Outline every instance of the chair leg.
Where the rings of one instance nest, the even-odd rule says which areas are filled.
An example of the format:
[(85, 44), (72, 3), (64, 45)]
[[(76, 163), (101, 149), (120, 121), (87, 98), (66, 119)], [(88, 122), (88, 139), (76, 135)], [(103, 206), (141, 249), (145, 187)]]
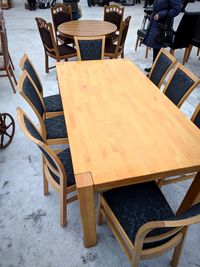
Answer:
[(10, 54), (9, 52), (9, 57), (11, 65), (13, 70), (15, 70), (15, 69), (12, 59), (10, 55)]
[(188, 62), (189, 57), (192, 50), (192, 47), (194, 46), (190, 45), (189, 44), (188, 51), (186, 59), (186, 62)]
[(61, 181), (60, 186), (60, 223), (63, 228), (67, 223), (67, 198), (66, 181)]
[(182, 240), (176, 247), (175, 246), (174, 252), (173, 254), (171, 263), (172, 267), (177, 267), (179, 263), (183, 247), (185, 238), (186, 237), (187, 227), (186, 230), (183, 231), (185, 232)]
[(197, 52), (197, 56), (199, 56), (200, 52), (200, 48), (198, 48)]
[(148, 58), (149, 51), (149, 47), (146, 47), (145, 59), (146, 58)]
[(45, 52), (45, 69), (46, 73), (49, 73), (49, 63), (48, 56)]
[(17, 85), (17, 81), (15, 76), (13, 70), (12, 66), (10, 64), (10, 72), (14, 80), (16, 85)]
[(185, 65), (187, 57), (187, 56), (189, 49), (190, 48), (185, 48), (185, 52), (183, 58), (182, 64)]
[(98, 225), (102, 225), (103, 221), (103, 215), (101, 211), (102, 206), (101, 203), (101, 195), (99, 195), (99, 200), (98, 215), (98, 220), (97, 221)]
[(138, 46), (139, 42), (139, 38), (138, 36), (136, 42), (135, 47), (135, 51), (137, 51)]
[(42, 159), (43, 161), (43, 186), (44, 194), (46, 197), (49, 193), (48, 180), (46, 179), (44, 166), (45, 162), (44, 163), (44, 158)]
[(124, 58), (124, 49), (123, 49), (121, 54), (121, 58)]
[(14, 93), (16, 93), (15, 86), (14, 86), (11, 76), (12, 78), (12, 74), (11, 74), (9, 69), (6, 69), (6, 72), (9, 79), (11, 85)]
[(170, 49), (170, 54), (174, 56), (174, 50), (172, 49)]

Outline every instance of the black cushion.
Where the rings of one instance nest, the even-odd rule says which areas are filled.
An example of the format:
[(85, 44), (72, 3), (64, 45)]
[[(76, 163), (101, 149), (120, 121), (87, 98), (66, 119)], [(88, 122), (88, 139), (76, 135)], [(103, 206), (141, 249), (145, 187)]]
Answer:
[(58, 33), (57, 37), (58, 39), (62, 41), (62, 42), (66, 44), (70, 44), (74, 43), (74, 39), (65, 37), (66, 36), (60, 35)]
[(67, 138), (67, 131), (65, 123), (65, 120), (63, 115), (62, 115), (47, 119), (44, 120), (44, 121), (46, 129), (47, 136), (45, 137), (48, 139), (54, 139), (63, 138)]
[[(146, 183), (138, 184), (135, 185), (113, 189), (109, 191), (103, 193), (103, 195), (114, 214), (129, 238), (134, 244), (136, 234), (140, 227), (146, 223), (152, 221), (159, 221), (171, 219), (175, 217), (175, 216), (170, 206), (159, 188), (155, 182), (150, 182)], [(167, 229), (157, 229), (148, 235), (151, 236), (161, 234), (167, 231)], [(160, 245), (162, 242), (156, 242), (152, 243), (146, 244), (144, 248), (148, 248)], [(166, 242), (165, 239), (162, 243)]]
[(102, 55), (102, 45), (103, 43), (101, 39), (97, 39), (99, 40), (78, 40), (78, 43), (81, 56), (81, 60), (100, 60)]
[(139, 29), (137, 32), (138, 37), (141, 39), (143, 39), (145, 36), (147, 32), (147, 30), (143, 29)]
[(105, 48), (105, 53), (114, 54), (116, 49), (117, 45), (113, 44), (109, 39), (106, 39)]
[(150, 77), (150, 79), (157, 87), (158, 85), (161, 80), (163, 76), (166, 72), (170, 66), (172, 62), (165, 54), (161, 53), (157, 61), (155, 66), (154, 67)]
[(179, 103), (182, 98), (187, 92), (194, 83), (194, 81), (186, 74), (180, 69), (177, 69), (177, 70), (173, 76), (173, 77), (170, 82), (166, 91), (165, 90), (165, 95), (176, 105)]
[(45, 97), (43, 99), (45, 106), (46, 113), (47, 112), (54, 112), (63, 111), (63, 108), (61, 98), (59, 94), (55, 94), (57, 95), (53, 95)]
[(70, 54), (72, 54), (76, 53), (76, 49), (70, 46), (63, 44), (64, 45), (60, 45), (58, 46), (59, 54), (62, 56)]
[[(71, 157), (70, 148), (68, 148), (63, 151), (57, 154), (58, 157), (63, 165), (66, 172), (67, 178), (67, 186), (70, 186), (75, 184), (75, 181), (73, 168), (72, 161)], [(57, 176), (49, 169), (50, 172), (55, 181), (59, 184), (60, 184), (60, 180), (58, 176)]]

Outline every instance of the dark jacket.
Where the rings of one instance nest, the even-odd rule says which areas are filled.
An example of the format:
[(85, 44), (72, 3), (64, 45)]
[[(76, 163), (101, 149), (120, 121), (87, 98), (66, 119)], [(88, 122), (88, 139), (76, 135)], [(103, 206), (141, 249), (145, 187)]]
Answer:
[[(173, 19), (180, 13), (182, 4), (182, 0), (155, 0), (153, 10), (154, 10), (151, 17), (146, 35), (143, 41), (144, 44), (149, 47), (158, 49), (164, 46), (162, 44), (158, 42), (157, 42), (156, 38), (158, 34), (159, 30), (159, 24), (163, 22), (167, 18), (169, 22), (173, 25)], [(158, 21), (154, 20), (154, 16), (157, 14), (159, 15), (159, 19)]]
[(65, 3), (71, 6), (72, 10), (72, 12), (78, 12), (78, 4), (77, 3), (81, 0), (63, 0), (63, 3)]

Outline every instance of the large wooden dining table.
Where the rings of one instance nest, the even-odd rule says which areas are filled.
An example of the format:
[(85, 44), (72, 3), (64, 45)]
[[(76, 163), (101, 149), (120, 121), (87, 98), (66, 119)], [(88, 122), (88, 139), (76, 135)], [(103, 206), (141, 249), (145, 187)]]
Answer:
[[(88, 61), (57, 63), (57, 69), (58, 79), (68, 133), (70, 147), (76, 183), (84, 237), (84, 245), (87, 247), (95, 245), (97, 241), (94, 198), (94, 191), (100, 192), (111, 188), (158, 179), (162, 179), (174, 175), (200, 171), (200, 131), (133, 63), (127, 60), (115, 59), (117, 60)], [(199, 199), (200, 186), (200, 175), (198, 172), (177, 213), (183, 212)]]

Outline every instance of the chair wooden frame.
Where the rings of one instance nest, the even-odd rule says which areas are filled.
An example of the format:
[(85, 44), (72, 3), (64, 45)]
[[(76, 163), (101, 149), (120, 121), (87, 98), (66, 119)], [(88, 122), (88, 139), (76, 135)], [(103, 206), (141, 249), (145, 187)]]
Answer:
[[(191, 179), (193, 179), (196, 175), (198, 173), (189, 173), (191, 174), (186, 174), (174, 177), (168, 177), (164, 179), (158, 180), (157, 182), (159, 186), (160, 187), (164, 185), (170, 184), (173, 183), (185, 181)], [(198, 115), (200, 111), (200, 103), (199, 103), (194, 112), (191, 118), (191, 121), (194, 122), (196, 118), (197, 114)]]
[[(10, 60), (8, 48), (7, 39), (6, 35), (4, 31), (0, 31), (0, 36), (2, 48), (3, 61), (3, 65), (4, 66), (0, 67), (0, 72), (6, 72), (6, 74), (1, 74), (0, 77), (8, 77), (9, 80), (12, 87), (14, 93), (16, 93), (15, 86), (14, 83), (15, 83), (17, 86), (17, 80), (16, 80), (12, 66), (12, 64)], [(13, 81), (14, 79), (14, 82), (13, 84)], [(11, 79), (13, 78), (13, 80)]]
[[(49, 67), (48, 57), (50, 57), (54, 59), (58, 62), (59, 62), (62, 60), (68, 61), (69, 58), (76, 57), (77, 55), (77, 53), (68, 54), (64, 55), (61, 56), (59, 53), (58, 46), (56, 42), (54, 37), (52, 24), (47, 22), (41, 18), (35, 18), (36, 21), (38, 26), (39, 34), (40, 32), (40, 28), (44, 28), (45, 29), (50, 33), (51, 39), (53, 46), (53, 48), (50, 48), (45, 45), (42, 41), (44, 49), (45, 55), (45, 67), (46, 73), (49, 73), (49, 69), (55, 68), (55, 66), (51, 67)], [(40, 33), (41, 39), (42, 40), (42, 37)]]
[[(36, 86), (33, 81), (25, 69), (21, 74), (21, 75), (18, 82), (18, 91), (31, 107), (33, 110), (39, 122), (41, 134), (46, 144), (51, 145), (64, 144), (68, 144), (68, 138), (47, 139), (46, 138), (46, 128), (44, 122), (44, 121), (47, 117), (46, 116), (44, 103), (42, 98)], [(28, 78), (32, 84), (40, 100), (43, 107), (44, 111), (43, 117), (42, 118), (38, 111), (35, 107), (31, 101), (25, 94), (23, 91), (23, 85), (26, 78)]]
[[(55, 21), (55, 17), (54, 15), (58, 13), (64, 11), (62, 12), (66, 12), (69, 16), (71, 21), (72, 19), (72, 9), (70, 5), (63, 4), (59, 3), (55, 4), (57, 5), (51, 7), (51, 11), (52, 19), (54, 27), (55, 34), (56, 36), (57, 43), (58, 45), (58, 41), (63, 44), (64, 44), (63, 40), (58, 37), (58, 35), (57, 26)], [(73, 43), (73, 39), (71, 39), (71, 43)]]
[(85, 41), (89, 40), (87, 41), (92, 40), (102, 40), (102, 44), (101, 59), (105, 58), (104, 57), (105, 43), (105, 36), (101, 36), (87, 37), (81, 37), (75, 36), (74, 38), (75, 44), (77, 51), (77, 56), (79, 61), (81, 61), (82, 60), (81, 55), (80, 49), (78, 41), (81, 40), (87, 40)]
[[(60, 196), (60, 224), (64, 227), (67, 223), (67, 205), (72, 202), (76, 200), (77, 200), (77, 195), (71, 196), (71, 197), (67, 199), (68, 194), (76, 191), (76, 186), (75, 184), (71, 186), (67, 186), (67, 177), (66, 172), (63, 165), (57, 155), (57, 153), (62, 152), (60, 151), (53, 151), (49, 146), (33, 137), (29, 132), (26, 127), (26, 125), (24, 121), (24, 115), (31, 122), (39, 134), (41, 135), (41, 134), (35, 125), (21, 108), (17, 107), (17, 118), (20, 126), (26, 137), (44, 150), (53, 160), (58, 170), (54, 169), (53, 167), (45, 156), (43, 156), (43, 176), (44, 194), (46, 197), (49, 193), (48, 184), (49, 182), (59, 194)], [(53, 178), (49, 171), (49, 169), (57, 176), (59, 177), (60, 183), (59, 185)]]
[[(155, 221), (149, 222), (141, 226), (138, 231), (136, 235), (134, 245), (132, 243), (104, 198), (101, 194), (100, 196), (98, 216), (98, 222), (101, 226), (103, 220), (103, 216), (105, 216), (107, 223), (110, 227), (117, 240), (125, 253), (131, 262), (131, 267), (138, 267), (140, 260), (152, 258), (162, 255), (172, 249), (175, 248), (172, 259), (171, 264), (173, 267), (177, 267), (180, 259), (182, 249), (186, 235), (188, 227), (191, 224), (200, 223), (200, 215), (195, 216), (191, 218), (181, 220), (167, 221)], [(172, 230), (164, 234), (159, 235), (150, 237), (146, 237), (152, 230), (157, 228), (172, 228)], [(147, 249), (143, 249), (143, 243), (150, 243), (160, 241), (171, 237), (171, 239), (165, 243), (154, 248)]]
[(178, 69), (179, 69), (185, 73), (188, 77), (194, 81), (194, 83), (190, 88), (183, 96), (177, 105), (177, 106), (179, 109), (187, 98), (198, 85), (200, 83), (200, 79), (185, 67), (182, 64), (178, 63), (175, 67), (165, 87), (163, 91), (164, 95), (166, 93), (169, 85), (174, 75)]
[(171, 64), (168, 68), (164, 74), (162, 78), (157, 86), (159, 88), (160, 88), (162, 84), (169, 72), (176, 63), (177, 61), (175, 57), (169, 53), (166, 49), (162, 48), (161, 48), (154, 62), (150, 72), (148, 76), (149, 80), (150, 79), (156, 65), (161, 54), (163, 54), (167, 57), (169, 58), (172, 63)]
[[(104, 55), (105, 57), (114, 58), (118, 58), (121, 54), (121, 58), (124, 58), (124, 48), (125, 42), (121, 45), (120, 45), (123, 35), (124, 30), (126, 26), (129, 27), (129, 23), (130, 23), (131, 16), (129, 16), (125, 19), (126, 20), (122, 22), (120, 29), (119, 38), (118, 37), (116, 48), (114, 53), (106, 53), (105, 51)], [(128, 33), (128, 30), (127, 31)]]
[[(42, 89), (41, 93), (36, 86), (36, 85), (34, 86), (38, 89), (37, 90), (43, 99), (44, 94), (43, 96), (43, 88), (41, 80), (32, 62), (26, 53), (25, 53), (20, 60), (19, 65), (22, 71), (24, 71), (24, 65), (26, 61), (27, 60), (28, 60), (32, 67), (36, 75)], [(63, 111), (58, 111), (56, 112), (46, 112), (46, 118), (49, 118), (61, 115), (63, 115)], [(34, 81), (33, 82), (34, 84)]]

